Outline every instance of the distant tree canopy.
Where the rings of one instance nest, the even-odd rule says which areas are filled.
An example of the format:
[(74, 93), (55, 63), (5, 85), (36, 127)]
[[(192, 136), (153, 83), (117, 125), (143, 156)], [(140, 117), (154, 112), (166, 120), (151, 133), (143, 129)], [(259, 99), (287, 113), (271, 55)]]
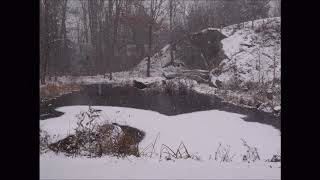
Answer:
[[(154, 53), (160, 49), (166, 44), (171, 43), (186, 34), (200, 30), (207, 27), (218, 27), (267, 17), (269, 9), (269, 0), (204, 0), (200, 1), (196, 0), (40, 0), (40, 72), (41, 82), (44, 83), (46, 77), (54, 75), (71, 74), (100, 74), (129, 69), (135, 65), (149, 53), (146, 48), (148, 44), (152, 43), (151, 53)], [(148, 33), (150, 24), (152, 24), (152, 41), (149, 43)]]
[(221, 26), (225, 26), (242, 22), (249, 21), (260, 18), (264, 18), (268, 17), (269, 8), (269, 4), (270, 0), (208, 0), (206, 1), (193, 1), (191, 4), (186, 17), (188, 26), (187, 24), (188, 31), (193, 32), (208, 27), (213, 27), (220, 28)]

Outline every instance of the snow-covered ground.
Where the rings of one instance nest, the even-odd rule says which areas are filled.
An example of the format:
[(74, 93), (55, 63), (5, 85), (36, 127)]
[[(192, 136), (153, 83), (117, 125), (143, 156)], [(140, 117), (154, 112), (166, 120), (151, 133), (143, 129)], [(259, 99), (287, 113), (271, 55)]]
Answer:
[(264, 164), (258, 164), (252, 165), (244, 163), (218, 163), (213, 160), (209, 161), (196, 161), (191, 159), (183, 160), (178, 160), (174, 162), (170, 161), (159, 161), (156, 159), (130, 157), (123, 159), (118, 159), (113, 157), (93, 158), (95, 159), (83, 158), (67, 158), (61, 155), (47, 154), (40, 157), (40, 179), (280, 179), (280, 173), (281, 169), (276, 166), (271, 168)]
[[(161, 179), (168, 178), (199, 179), (203, 178), (210, 179), (220, 178), (233, 179), (280, 179), (280, 163), (263, 162), (268, 159), (271, 159), (273, 155), (280, 153), (280, 131), (270, 126), (252, 122), (247, 122), (242, 119), (244, 115), (215, 110), (197, 112), (172, 116), (167, 116), (156, 112), (131, 108), (103, 106), (95, 106), (94, 108), (102, 110), (101, 121), (106, 120), (135, 127), (146, 132), (146, 135), (139, 145), (140, 151), (152, 143), (153, 143), (158, 135), (155, 152), (152, 157), (142, 157), (138, 158), (131, 156), (127, 158), (121, 159), (106, 156), (96, 159), (92, 159), (84, 157), (71, 158), (61, 154), (57, 155), (50, 152), (40, 155), (40, 178), (45, 179), (92, 179), (96, 178), (113, 179), (126, 179), (130, 178), (141, 179)], [(40, 121), (40, 127), (51, 135), (58, 135), (57, 140), (65, 137), (69, 134), (73, 134), (77, 119), (75, 115), (82, 111), (88, 110), (88, 106), (69, 106), (58, 108), (58, 110), (66, 113), (59, 117)], [(191, 155), (196, 155), (200, 157), (200, 161), (193, 159), (181, 159), (173, 161), (160, 160), (159, 156), (162, 143), (173, 149), (177, 149), (181, 141), (183, 141)], [(220, 142), (224, 146), (230, 145), (230, 155), (235, 155), (232, 162), (220, 162), (210, 158), (214, 156)], [(261, 160), (256, 161), (252, 163), (243, 162), (242, 157), (246, 152), (247, 148), (242, 143), (241, 138), (245, 140), (251, 146), (257, 148)]]
[(250, 26), (250, 22), (245, 23), (245, 28), (236, 29), (234, 32), (229, 29), (235, 28), (235, 25), (229, 26), (222, 30), (223, 33), (229, 35), (228, 38), (223, 39), (222, 41), (224, 53), (228, 56), (228, 59), (223, 60), (220, 64), (222, 73), (219, 77), (219, 80), (225, 83), (236, 74), (242, 82), (257, 82), (261, 81), (265, 82), (272, 81), (274, 77), (280, 79), (281, 54), (280, 37), (281, 39), (280, 28), (280, 18), (270, 18), (266, 19), (256, 20), (254, 24), (254, 30)]

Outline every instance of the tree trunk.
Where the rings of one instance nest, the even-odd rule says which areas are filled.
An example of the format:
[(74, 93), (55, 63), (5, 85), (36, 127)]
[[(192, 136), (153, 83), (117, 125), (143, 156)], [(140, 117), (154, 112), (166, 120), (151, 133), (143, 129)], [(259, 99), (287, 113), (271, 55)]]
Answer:
[(44, 5), (45, 4), (43, 11), (44, 9), (44, 44), (43, 42), (44, 47), (43, 54), (44, 52), (42, 70), (41, 80), (40, 78), (41, 84), (45, 84), (46, 77), (48, 72), (47, 73), (48, 68), (49, 52), (50, 48), (49, 39), (49, 14), (48, 9), (49, 11), (49, 5), (48, 1), (44, 1)]
[(110, 27), (112, 26), (112, 22), (113, 6), (113, 2), (114, 1), (110, 0), (108, 2), (108, 23), (107, 36), (108, 46), (107, 44), (108, 52), (108, 57), (109, 57), (108, 61), (107, 65), (108, 64), (109, 75), (109, 79), (112, 80), (112, 65), (113, 55), (113, 51), (111, 41), (110, 35), (111, 35)]
[(86, 3), (85, 1), (81, 1), (81, 5), (83, 13), (82, 21), (83, 21), (84, 30), (85, 42), (88, 43), (89, 43), (88, 27), (87, 20), (87, 13), (88, 15)]
[[(62, 15), (61, 32), (61, 39), (63, 39), (62, 52), (60, 55), (62, 55), (62, 57), (60, 56), (62, 63), (63, 61), (62, 66), (64, 67), (68, 67), (68, 61), (67, 48), (68, 50), (67, 43), (67, 38), (66, 23), (66, 19), (67, 3), (69, 1), (65, 0), (63, 2)], [(66, 71), (67, 70), (63, 68), (63, 70), (64, 70)]]
[(203, 53), (201, 49), (200, 50), (202, 59), (203, 59), (204, 64), (207, 70), (208, 68), (209, 70), (209, 66), (206, 55)]
[[(118, 36), (118, 29), (120, 16), (121, 4), (122, 0), (118, 0), (117, 2), (116, 0), (116, 6), (115, 17), (113, 27), (113, 39), (112, 44), (111, 57), (111, 61), (113, 61), (115, 60), (115, 56), (118, 56), (118, 48), (117, 43), (118, 39), (117, 34)], [(110, 69), (110, 79), (112, 79), (112, 73), (113, 69)]]
[(118, 37), (117, 38), (118, 32), (119, 21), (121, 6), (120, 8), (121, 4), (121, 0), (118, 0), (117, 4), (116, 2), (116, 9), (114, 23), (113, 40), (112, 53), (113, 57), (115, 54), (116, 56), (118, 51), (117, 47), (117, 43)]
[(99, 65), (98, 61), (99, 57), (98, 56), (99, 52), (98, 47), (98, 36), (97, 38), (98, 32), (98, 24), (97, 19), (98, 21), (97, 12), (97, 1), (89, 0), (88, 1), (89, 23), (90, 27), (91, 37), (92, 44), (94, 48), (95, 52), (94, 55), (94, 59), (93, 57), (95, 64), (95, 72), (98, 73)]
[(276, 85), (275, 84), (276, 70), (276, 57), (274, 53), (273, 62), (273, 81), (272, 86)]
[(169, 8), (170, 20), (170, 60), (172, 65), (175, 65), (173, 64), (174, 62), (173, 47), (174, 49), (173, 45), (173, 30), (172, 32), (173, 27), (172, 29), (173, 21), (172, 23), (173, 17), (173, 11), (172, 13), (173, 9), (173, 0), (170, 0)]
[(259, 77), (259, 83), (261, 83), (261, 60), (260, 49), (258, 52), (258, 57), (259, 71), (258, 75)]
[(151, 50), (152, 46), (151, 48), (152, 42), (152, 24), (149, 24), (149, 48), (147, 64), (147, 77), (150, 77), (150, 64), (151, 62), (150, 63), (151, 59)]

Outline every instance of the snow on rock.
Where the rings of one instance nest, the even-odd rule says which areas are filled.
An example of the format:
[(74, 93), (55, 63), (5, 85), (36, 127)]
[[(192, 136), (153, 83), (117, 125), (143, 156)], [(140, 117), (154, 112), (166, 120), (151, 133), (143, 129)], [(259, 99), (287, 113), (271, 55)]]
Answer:
[(275, 106), (274, 109), (274, 111), (280, 111), (281, 110), (281, 106)]
[[(279, 163), (276, 168), (271, 168), (264, 163), (264, 160), (272, 158), (272, 155), (280, 153), (280, 132), (271, 126), (252, 122), (247, 122), (242, 119), (244, 115), (215, 110), (212, 110), (172, 116), (167, 116), (153, 111), (130, 108), (103, 106), (94, 106), (94, 108), (102, 110), (102, 119), (120, 124), (128, 125), (144, 131), (146, 135), (139, 145), (141, 150), (153, 142), (159, 133), (159, 137), (155, 147), (156, 152), (152, 158), (143, 157), (139, 158), (131, 157), (120, 159), (106, 156), (99, 159), (77, 158), (68, 158), (61, 155), (57, 155), (48, 153), (40, 156), (40, 178), (47, 178), (137, 178), (249, 178), (280, 178), (280, 174)], [(60, 139), (75, 132), (76, 120), (75, 115), (82, 110), (86, 110), (88, 106), (70, 106), (57, 109), (66, 113), (60, 117), (40, 121), (41, 129), (46, 131), (51, 135), (57, 135)], [(159, 154), (162, 143), (173, 149), (177, 148), (182, 140), (185, 144), (190, 154), (198, 154), (200, 157), (200, 161), (192, 159), (171, 161), (159, 161)], [(231, 163), (221, 163), (214, 160), (209, 160), (209, 157), (214, 155), (220, 142), (224, 145), (230, 145), (232, 154), (236, 155)], [(242, 155), (246, 152), (246, 148), (242, 144), (241, 138), (245, 139), (249, 145), (257, 148), (261, 159), (255, 163), (249, 163), (242, 162)], [(194, 173), (187, 173), (191, 170)]]
[[(176, 67), (174, 66), (163, 67), (166, 65), (170, 62), (170, 45), (168, 44), (157, 53), (153, 55), (150, 59), (150, 75), (156, 77), (156, 76), (161, 77), (164, 72), (179, 72), (186, 68), (182, 67), (184, 63), (180, 60), (179, 59), (175, 59), (175, 63), (179, 64), (180, 65)], [(146, 76), (147, 68), (147, 58), (144, 58), (133, 70), (132, 74), (139, 76), (145, 77)]]
[[(254, 30), (250, 27), (235, 29), (233, 33), (229, 37), (222, 40), (223, 48), (225, 54), (228, 58), (224, 59), (220, 64), (221, 73), (220, 78), (224, 83), (231, 80), (235, 77), (236, 75), (240, 82), (250, 82), (248, 81), (256, 82), (260, 81), (267, 82), (273, 80), (273, 78), (280, 78), (280, 50), (281, 52), (280, 41), (281, 36), (280, 31), (280, 18), (267, 18), (269, 19), (256, 20)], [(224, 28), (225, 34), (230, 34), (230, 29), (237, 27), (233, 24), (232, 26)]]

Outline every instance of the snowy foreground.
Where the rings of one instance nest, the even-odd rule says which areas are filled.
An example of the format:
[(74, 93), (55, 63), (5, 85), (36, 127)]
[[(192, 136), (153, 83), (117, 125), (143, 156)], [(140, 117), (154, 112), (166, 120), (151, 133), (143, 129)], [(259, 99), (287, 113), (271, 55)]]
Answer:
[[(155, 141), (159, 134), (155, 148), (155, 152), (152, 157), (142, 157), (138, 158), (133, 156), (127, 158), (119, 159), (115, 157), (104, 156), (101, 158), (96, 158), (79, 157), (75, 158), (67, 157), (62, 154), (56, 154), (49, 152), (40, 156), (40, 179), (167, 179), (280, 179), (280, 163), (268, 162), (264, 160), (271, 159), (273, 155), (280, 153), (280, 131), (271, 126), (242, 120), (243, 115), (215, 110), (197, 112), (172, 116), (168, 116), (152, 111), (130, 108), (103, 106), (95, 106), (94, 108), (103, 110), (101, 119), (128, 125), (135, 127), (146, 132), (146, 136), (139, 145), (139, 149), (143, 149)], [(40, 126), (42, 130), (46, 130), (49, 134), (59, 136), (56, 140), (64, 138), (69, 134), (73, 134), (77, 119), (75, 115), (81, 111), (87, 111), (89, 106), (69, 106), (56, 109), (66, 113), (60, 117), (40, 121)], [(200, 160), (190, 159), (182, 159), (171, 161), (160, 159), (159, 155), (161, 145), (164, 144), (173, 149), (177, 149), (182, 140), (187, 148), (189, 153), (200, 157)], [(245, 154), (247, 149), (242, 144), (241, 138), (245, 140), (249, 145), (257, 148), (261, 160), (256, 161), (252, 163), (242, 162), (242, 155)], [(230, 155), (235, 155), (232, 162), (222, 162), (214, 160), (215, 153), (220, 142), (222, 146), (230, 145)]]

